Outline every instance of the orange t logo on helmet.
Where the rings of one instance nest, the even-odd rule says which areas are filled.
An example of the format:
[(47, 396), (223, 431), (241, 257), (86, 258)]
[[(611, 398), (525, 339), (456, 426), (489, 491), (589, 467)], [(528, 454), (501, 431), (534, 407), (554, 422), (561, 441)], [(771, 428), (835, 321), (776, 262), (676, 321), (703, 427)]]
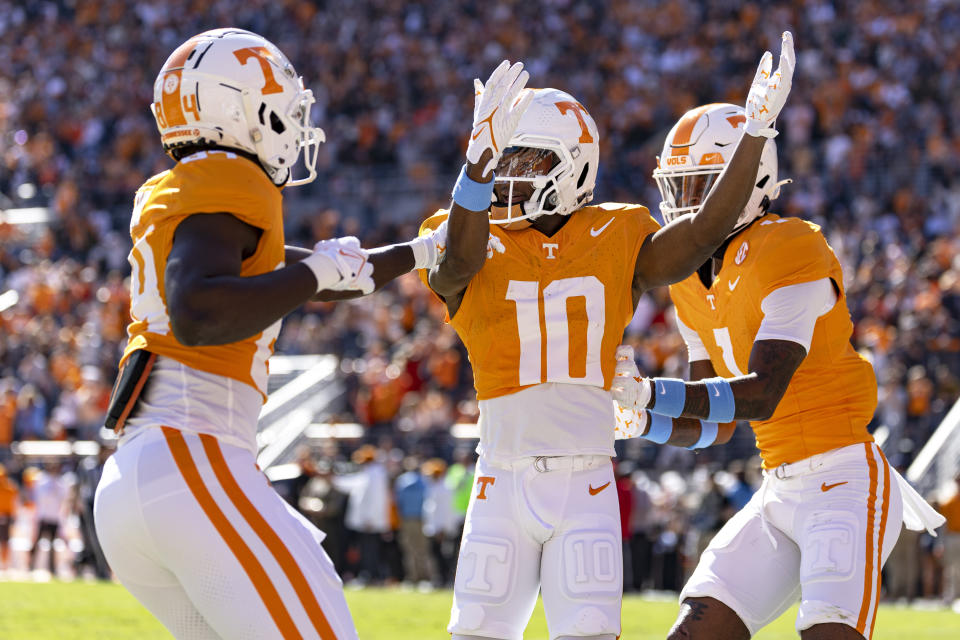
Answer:
[(562, 115), (572, 111), (579, 123), (581, 128), (581, 135), (578, 142), (585, 143), (592, 143), (594, 140), (590, 133), (586, 122), (583, 117), (587, 112), (584, 106), (578, 102), (568, 101), (560, 101), (555, 104)]

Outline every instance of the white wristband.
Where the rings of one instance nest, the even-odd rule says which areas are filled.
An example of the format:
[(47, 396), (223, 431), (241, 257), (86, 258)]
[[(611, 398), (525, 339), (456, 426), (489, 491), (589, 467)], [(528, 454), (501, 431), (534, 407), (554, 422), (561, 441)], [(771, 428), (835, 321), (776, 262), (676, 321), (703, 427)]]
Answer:
[(413, 253), (414, 259), (414, 269), (421, 269), (433, 267), (436, 263), (437, 253), (436, 243), (430, 235), (426, 235), (414, 239), (404, 244), (410, 247)]
[(317, 292), (331, 287), (337, 284), (343, 279), (336, 265), (332, 259), (322, 254), (315, 252), (301, 260), (300, 263), (309, 268), (317, 282)]

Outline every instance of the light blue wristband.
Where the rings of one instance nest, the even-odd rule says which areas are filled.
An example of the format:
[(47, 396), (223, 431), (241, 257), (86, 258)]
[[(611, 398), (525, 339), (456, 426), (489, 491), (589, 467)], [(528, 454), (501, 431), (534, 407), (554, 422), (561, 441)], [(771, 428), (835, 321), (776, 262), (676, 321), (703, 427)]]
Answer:
[(709, 446), (715, 442), (718, 434), (718, 423), (708, 421), (700, 420), (701, 428), (701, 432), (700, 437), (696, 443), (686, 448), (692, 450), (701, 449)]
[(494, 178), (485, 183), (476, 182), (468, 176), (464, 164), (452, 193), (452, 200), (461, 207), (473, 212), (486, 212), (491, 204), (494, 185)]
[(684, 381), (680, 379), (656, 377), (652, 379), (655, 403), (651, 410), (655, 413), (675, 418), (681, 416), (685, 405), (686, 386)]
[(707, 418), (710, 422), (725, 423), (734, 420), (735, 412), (735, 402), (732, 390), (728, 381), (721, 377), (717, 377), (703, 380), (707, 388), (710, 409)]
[(650, 426), (648, 432), (640, 437), (658, 444), (663, 444), (667, 442), (672, 434), (673, 430), (673, 419), (662, 414), (652, 413), (648, 410), (643, 410), (646, 411)]

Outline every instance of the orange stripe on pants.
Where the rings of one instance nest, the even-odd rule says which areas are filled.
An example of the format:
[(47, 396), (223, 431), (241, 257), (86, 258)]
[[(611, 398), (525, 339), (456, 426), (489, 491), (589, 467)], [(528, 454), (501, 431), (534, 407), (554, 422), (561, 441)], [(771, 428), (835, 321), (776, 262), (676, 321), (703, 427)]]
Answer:
[(263, 567), (218, 506), (204, 484), (184, 437), (178, 430), (166, 426), (162, 429), (175, 462), (191, 492), (215, 528), (243, 568), (278, 628), (284, 639), (303, 640), (275, 588)]
[(863, 635), (867, 625), (867, 619), (874, 592), (873, 585), (873, 568), (874, 548), (873, 537), (875, 529), (878, 474), (878, 468), (872, 452), (870, 443), (864, 443), (869, 470), (870, 487), (867, 508), (866, 544), (865, 563), (865, 573), (863, 595), (863, 600), (858, 619), (856, 630)]
[(214, 471), (221, 485), (234, 505), (271, 553), (296, 591), (299, 599), (322, 640), (336, 640), (336, 637), (302, 571), (289, 550), (278, 535), (270, 526), (242, 490), (231, 473), (216, 438), (205, 433), (199, 436)]
[[(877, 560), (878, 574), (882, 566), (883, 560), (882, 550), (883, 548), (883, 538), (885, 534), (887, 523), (887, 518), (889, 511), (890, 477), (889, 465), (882, 453), (878, 447), (877, 451), (880, 456), (884, 470), (884, 487), (880, 526), (878, 537)], [(874, 613), (870, 621), (868, 638), (872, 638), (872, 635), (877, 615), (877, 611), (875, 607)], [(875, 601), (878, 608), (881, 588), (881, 582), (878, 576)]]

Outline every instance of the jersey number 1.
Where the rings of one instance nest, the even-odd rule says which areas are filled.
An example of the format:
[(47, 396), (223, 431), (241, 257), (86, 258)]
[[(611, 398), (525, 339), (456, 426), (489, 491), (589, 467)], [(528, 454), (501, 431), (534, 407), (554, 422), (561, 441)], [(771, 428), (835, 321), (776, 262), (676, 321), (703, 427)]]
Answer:
[(541, 290), (541, 282), (510, 280), (505, 298), (516, 302), (517, 322), (520, 342), (519, 385), (523, 386), (548, 382), (573, 383), (603, 386), (603, 375), (601, 363), (601, 346), (605, 322), (604, 284), (593, 275), (555, 280)]
[(733, 376), (741, 376), (745, 375), (738, 366), (735, 357), (731, 338), (728, 327), (723, 327), (718, 329), (714, 329), (714, 337), (717, 344), (721, 351), (724, 363)]

